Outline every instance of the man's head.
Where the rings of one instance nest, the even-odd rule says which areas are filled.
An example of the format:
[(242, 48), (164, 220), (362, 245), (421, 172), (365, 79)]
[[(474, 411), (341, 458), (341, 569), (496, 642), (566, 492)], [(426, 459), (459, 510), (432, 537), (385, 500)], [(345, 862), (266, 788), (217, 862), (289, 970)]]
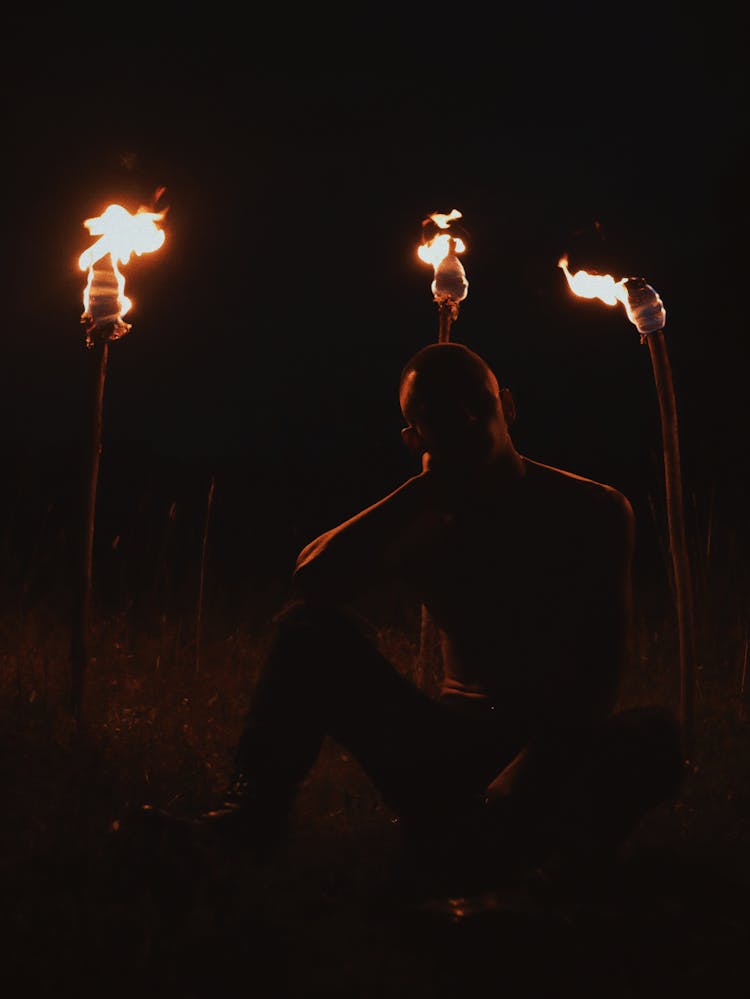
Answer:
[(507, 389), (501, 389), (493, 372), (483, 359), (464, 345), (457, 343), (436, 343), (425, 347), (414, 355), (403, 368), (400, 381), (400, 406), (407, 425), (401, 432), (405, 442), (414, 453), (429, 453), (431, 460), (452, 468), (474, 467), (491, 463), (513, 448), (508, 431), (515, 415), (512, 397)]

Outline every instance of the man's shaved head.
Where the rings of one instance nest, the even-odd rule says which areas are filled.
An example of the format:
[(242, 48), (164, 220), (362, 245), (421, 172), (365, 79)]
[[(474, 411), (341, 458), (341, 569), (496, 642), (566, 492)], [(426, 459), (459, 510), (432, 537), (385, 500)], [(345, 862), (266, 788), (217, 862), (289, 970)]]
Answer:
[(484, 359), (461, 343), (435, 343), (423, 348), (410, 359), (402, 370), (400, 381), (400, 406), (408, 425), (401, 433), (411, 450), (429, 453), (433, 462), (456, 468), (481, 465), (493, 460), (512, 447), (508, 433), (508, 423), (512, 421), (512, 401), (506, 389), (501, 391), (496, 377)]
[(499, 392), (497, 380), (487, 363), (476, 353), (461, 343), (435, 343), (422, 348), (406, 363), (401, 373), (399, 394), (402, 413), (410, 424), (419, 419), (418, 414), (451, 405), (462, 400), (473, 400), (479, 392), (486, 391), (488, 386)]

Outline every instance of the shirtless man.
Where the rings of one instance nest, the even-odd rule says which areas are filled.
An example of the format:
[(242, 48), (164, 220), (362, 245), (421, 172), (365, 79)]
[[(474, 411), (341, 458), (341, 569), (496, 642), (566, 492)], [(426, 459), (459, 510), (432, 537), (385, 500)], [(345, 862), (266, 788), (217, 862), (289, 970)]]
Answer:
[[(237, 755), (238, 781), (226, 806), (199, 819), (205, 827), (232, 828), (257, 848), (278, 840), (297, 787), (313, 766), (326, 735), (354, 754), (401, 822), (406, 848), (434, 871), (538, 863), (553, 853), (590, 858), (615, 852), (644, 813), (677, 790), (682, 772), (679, 739), (673, 719), (658, 707), (616, 712), (621, 674), (629, 656), (634, 518), (629, 501), (617, 489), (526, 458), (517, 451), (509, 434), (514, 416), (513, 400), (481, 357), (460, 343), (424, 347), (406, 364), (399, 383), (404, 442), (421, 461), (421, 471), (371, 506), (313, 540), (299, 553), (293, 578), (293, 601), (276, 619), (276, 633), (258, 685)], [(346, 606), (371, 587), (406, 586), (428, 609), (440, 635), (445, 675), (438, 696), (429, 696), (386, 660)]]

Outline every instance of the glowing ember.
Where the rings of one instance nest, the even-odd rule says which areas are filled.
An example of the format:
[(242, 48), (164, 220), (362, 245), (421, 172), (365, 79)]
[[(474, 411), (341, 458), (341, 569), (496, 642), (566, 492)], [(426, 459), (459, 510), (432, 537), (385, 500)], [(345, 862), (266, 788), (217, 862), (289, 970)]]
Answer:
[(100, 238), (80, 255), (79, 268), (88, 271), (88, 278), (83, 296), (84, 312), (81, 318), (89, 330), (107, 328), (109, 337), (116, 338), (129, 331), (130, 326), (122, 320), (133, 304), (124, 294), (124, 278), (118, 266), (127, 264), (133, 253), (140, 255), (158, 250), (165, 242), (165, 232), (156, 225), (164, 218), (164, 212), (150, 212), (141, 207), (134, 216), (120, 205), (112, 204), (99, 217), (88, 219), (83, 223), (90, 233)]
[[(455, 303), (466, 298), (468, 291), (468, 283), (463, 265), (456, 255), (465, 251), (466, 247), (463, 240), (449, 232), (451, 222), (462, 217), (462, 213), (454, 208), (449, 214), (433, 213), (423, 221), (423, 240), (416, 250), (421, 260), (432, 265), (434, 269), (434, 278), (431, 289), (436, 301), (449, 300)], [(429, 230), (432, 234), (427, 236)]]

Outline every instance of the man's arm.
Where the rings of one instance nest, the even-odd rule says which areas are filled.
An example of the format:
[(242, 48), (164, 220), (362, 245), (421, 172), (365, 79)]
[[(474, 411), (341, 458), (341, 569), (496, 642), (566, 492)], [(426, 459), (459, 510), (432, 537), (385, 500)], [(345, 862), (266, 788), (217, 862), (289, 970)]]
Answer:
[(585, 741), (593, 727), (614, 709), (619, 694), (622, 673), (632, 651), (632, 565), (635, 531), (633, 508), (627, 498), (615, 490), (611, 491), (587, 538), (578, 569), (560, 600), (555, 642), (550, 652), (555, 658), (553, 677), (540, 703), (535, 734), (521, 752), (493, 781), (489, 789), (490, 799), (529, 794), (535, 796), (556, 786), (563, 777), (580, 741)]
[(615, 706), (624, 669), (632, 651), (632, 566), (635, 531), (634, 514), (629, 500), (617, 490), (608, 487), (583, 537), (578, 567), (561, 595), (559, 610), (559, 670), (552, 685), (548, 713), (564, 724), (566, 716), (572, 724), (595, 722), (609, 713)]
[(401, 544), (430, 514), (433, 492), (428, 481), (429, 473), (424, 472), (409, 479), (391, 493), (346, 521), (321, 535), (305, 547), (298, 556), (293, 576), (293, 587), (301, 597), (329, 602), (341, 602), (355, 597), (384, 577), (396, 565)]

